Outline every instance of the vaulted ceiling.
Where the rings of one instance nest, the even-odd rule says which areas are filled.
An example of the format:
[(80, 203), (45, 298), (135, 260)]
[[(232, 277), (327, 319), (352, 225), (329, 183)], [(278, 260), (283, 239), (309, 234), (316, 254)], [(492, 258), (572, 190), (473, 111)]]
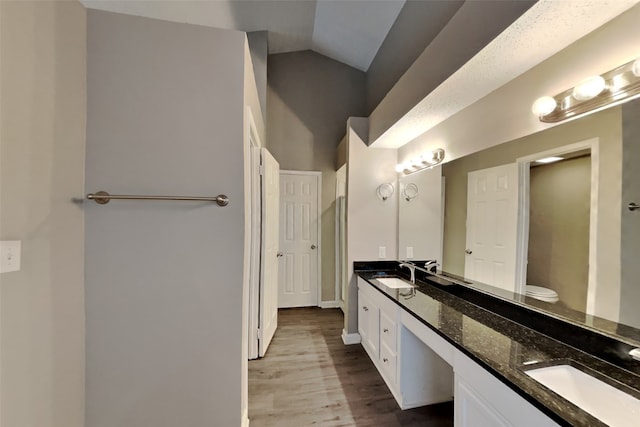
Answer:
[(82, 0), (83, 4), (90, 8), (180, 22), (245, 31), (268, 31), (269, 53), (280, 53), (310, 49), (363, 71), (367, 70), (404, 4), (405, 0), (217, 0), (202, 1), (182, 0), (161, 1), (137, 0)]
[[(244, 31), (268, 31), (269, 53), (279, 53), (310, 49), (366, 72), (375, 59), (373, 70), (378, 65), (376, 55), (382, 46), (388, 50), (406, 43), (415, 43), (416, 27), (410, 30), (399, 28), (405, 2), (428, 2), (423, 16), (413, 18), (418, 24), (438, 29), (424, 39), (422, 47), (412, 46), (419, 55), (415, 62), (409, 61), (402, 71), (408, 71), (393, 88), (400, 98), (410, 98), (411, 105), (394, 106), (403, 114), (375, 135), (369, 135), (378, 147), (399, 147), (523, 73), (630, 8), (640, 0), (540, 0), (523, 8), (506, 22), (495, 14), (495, 7), (523, 0), (472, 0), (458, 1), (459, 11), (451, 10), (451, 0), (153, 0), (80, 0), (86, 7), (121, 13), (179, 22)], [(492, 40), (475, 36), (488, 28), (473, 30), (473, 26), (483, 22), (488, 26), (506, 25), (506, 29)], [(471, 46), (475, 51), (472, 58), (463, 57), (459, 51)], [(393, 26), (392, 43), (383, 43)], [(398, 61), (386, 52), (384, 61)], [(420, 78), (407, 78), (409, 74)]]

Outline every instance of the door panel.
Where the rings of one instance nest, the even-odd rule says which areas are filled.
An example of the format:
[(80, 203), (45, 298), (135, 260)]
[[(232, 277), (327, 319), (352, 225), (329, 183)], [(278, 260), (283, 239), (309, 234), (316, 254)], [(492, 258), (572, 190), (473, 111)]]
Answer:
[(279, 266), (278, 260), (279, 244), (279, 164), (266, 149), (262, 147), (261, 151), (262, 171), (262, 229), (261, 284), (260, 289), (259, 340), (258, 344), (260, 357), (264, 356), (277, 327)]
[(516, 285), (516, 254), (518, 207), (518, 195), (519, 189), (516, 163), (497, 167), (471, 172), (468, 175), (467, 214), (467, 244), (465, 268), (465, 277), (505, 289), (514, 292)]
[(283, 253), (280, 280), (279, 307), (291, 307), (314, 306), (318, 305), (319, 267), (319, 255), (318, 232), (319, 227), (318, 196), (320, 176), (316, 174), (301, 174), (293, 172), (280, 172), (280, 203), (283, 214), (280, 218), (280, 227), (283, 231), (280, 236), (280, 248)]

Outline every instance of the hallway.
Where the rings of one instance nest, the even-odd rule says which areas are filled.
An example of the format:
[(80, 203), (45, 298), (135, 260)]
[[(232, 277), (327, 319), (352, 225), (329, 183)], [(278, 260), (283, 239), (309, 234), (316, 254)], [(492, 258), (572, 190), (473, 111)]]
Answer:
[(447, 403), (403, 411), (399, 407), (374, 366), (360, 345), (345, 346), (341, 339), (343, 316), (339, 309), (300, 308), (279, 310), (278, 329), (265, 358), (249, 362), (249, 415), (251, 427), (283, 426), (294, 427), (313, 425), (332, 427), (337, 426), (419, 426), (440, 427), (453, 426), (453, 403)]

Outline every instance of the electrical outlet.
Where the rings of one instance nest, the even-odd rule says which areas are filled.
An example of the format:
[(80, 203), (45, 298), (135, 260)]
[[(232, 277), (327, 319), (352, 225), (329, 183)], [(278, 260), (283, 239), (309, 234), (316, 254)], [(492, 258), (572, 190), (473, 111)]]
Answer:
[(406, 249), (406, 258), (409, 259), (413, 259), (414, 255), (414, 248), (409, 246), (407, 246)]
[(386, 257), (386, 247), (384, 246), (380, 246), (379, 249), (379, 259), (385, 259)]
[(21, 241), (0, 241), (0, 273), (12, 272), (20, 270)]

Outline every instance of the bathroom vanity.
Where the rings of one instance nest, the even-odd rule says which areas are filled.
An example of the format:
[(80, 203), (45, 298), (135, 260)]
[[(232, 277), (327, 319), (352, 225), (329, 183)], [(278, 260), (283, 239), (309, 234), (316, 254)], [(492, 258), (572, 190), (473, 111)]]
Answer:
[[(396, 262), (356, 262), (353, 267), (358, 276), (358, 319), (361, 342), (402, 409), (451, 400), (455, 401), (455, 426), (462, 426), (629, 426), (637, 425), (640, 412), (640, 363), (627, 355), (632, 343), (619, 342), (590, 330), (555, 319), (543, 319), (539, 313), (521, 313), (526, 309), (416, 270), (416, 285), (412, 286), (407, 270), (400, 271)], [(564, 372), (545, 386), (533, 372), (547, 374), (546, 367), (568, 367), (593, 382), (585, 386), (577, 379), (577, 391), (586, 391), (587, 402), (571, 394), (571, 390), (553, 389), (553, 381), (566, 385), (575, 381)], [(528, 319), (540, 325), (543, 334), (521, 319)], [(550, 330), (564, 329), (554, 339)]]

